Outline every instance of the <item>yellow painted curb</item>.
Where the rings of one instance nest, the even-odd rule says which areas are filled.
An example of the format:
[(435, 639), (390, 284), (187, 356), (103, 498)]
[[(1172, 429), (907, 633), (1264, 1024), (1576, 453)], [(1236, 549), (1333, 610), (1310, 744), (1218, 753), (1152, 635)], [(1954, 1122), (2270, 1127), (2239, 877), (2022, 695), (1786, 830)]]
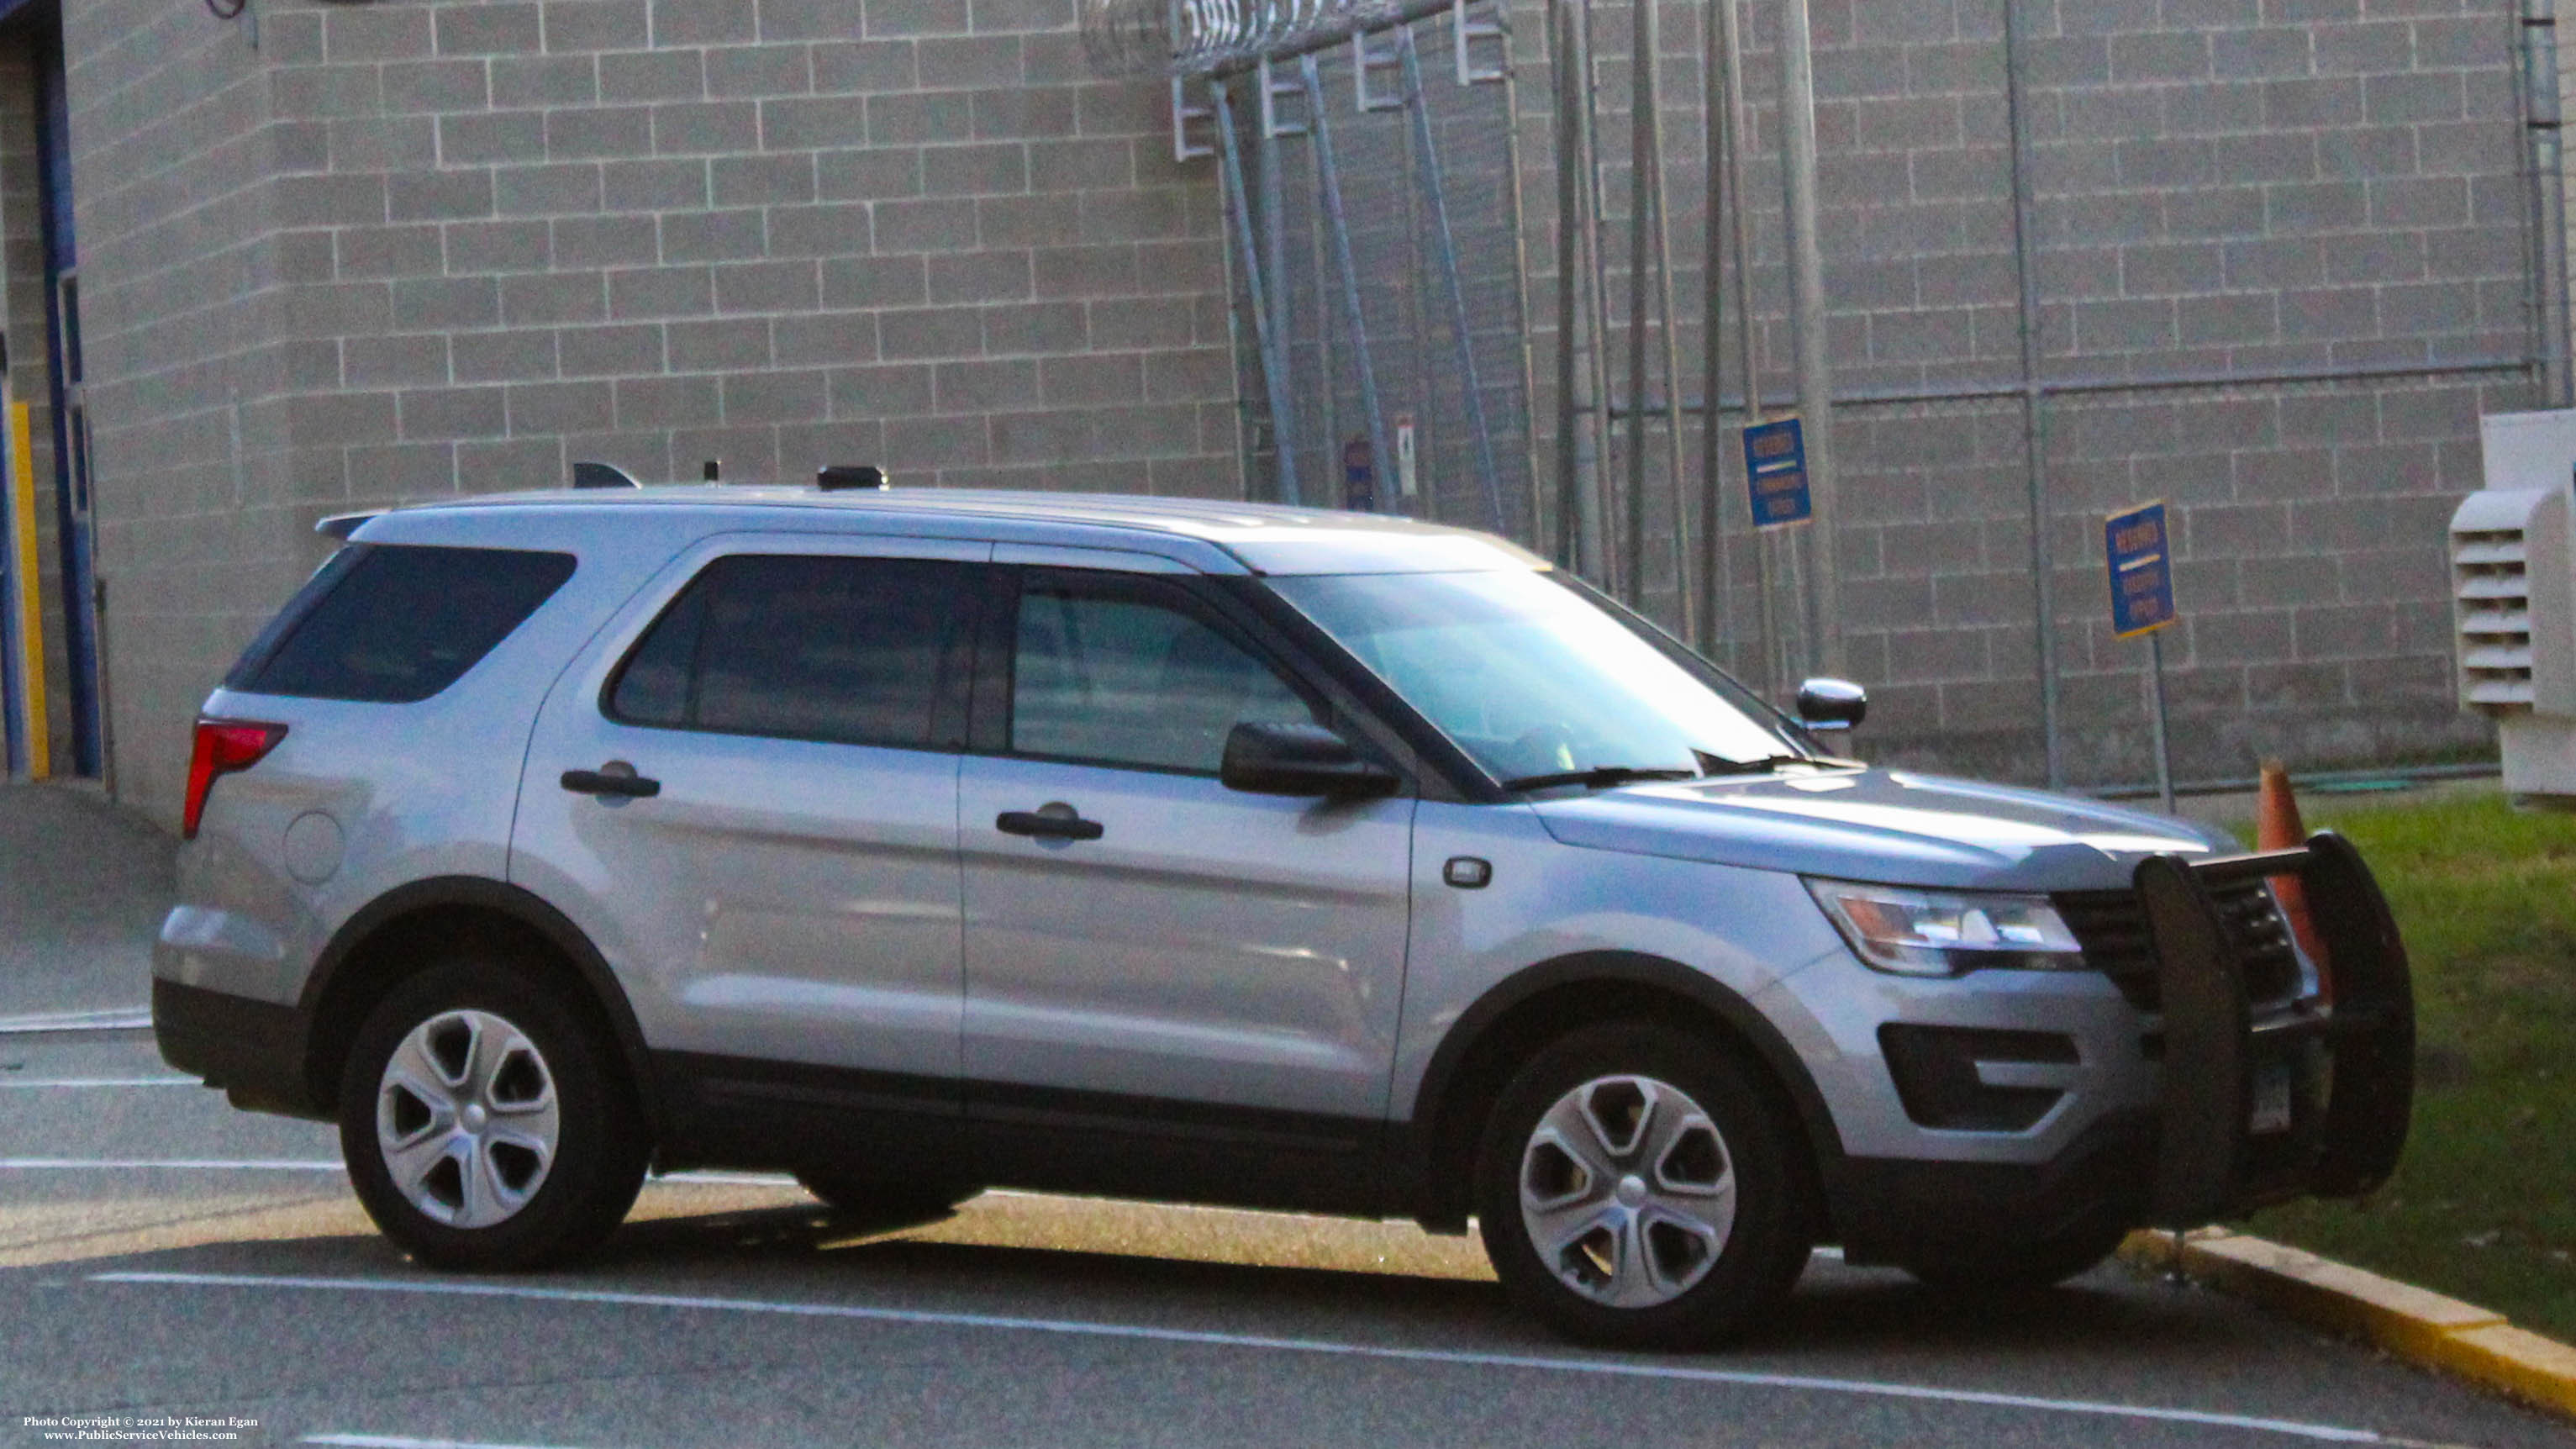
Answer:
[(2359, 1337), (2413, 1362), (2434, 1367), (2534, 1404), (2576, 1417), (2576, 1348), (2515, 1327), (2498, 1313), (2258, 1237), (2212, 1228), (2185, 1234), (2179, 1241), (2162, 1231), (2132, 1233), (2119, 1254), (2127, 1262), (2157, 1270), (2179, 1268), (2188, 1277), (2322, 1328)]

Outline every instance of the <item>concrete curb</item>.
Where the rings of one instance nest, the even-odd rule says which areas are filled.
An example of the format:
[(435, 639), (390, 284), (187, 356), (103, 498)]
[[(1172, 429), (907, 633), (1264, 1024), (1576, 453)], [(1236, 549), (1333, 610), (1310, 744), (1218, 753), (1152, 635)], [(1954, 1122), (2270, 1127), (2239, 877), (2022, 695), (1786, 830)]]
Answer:
[(2501, 1314), (2256, 1237), (2211, 1227), (2181, 1237), (2146, 1230), (2131, 1235), (2119, 1252), (2125, 1262), (2159, 1271), (2179, 1270), (2191, 1278), (2318, 1327), (2361, 1338), (2410, 1361), (2436, 1368), (2542, 1408), (2576, 1418), (2576, 1348), (2514, 1327)]

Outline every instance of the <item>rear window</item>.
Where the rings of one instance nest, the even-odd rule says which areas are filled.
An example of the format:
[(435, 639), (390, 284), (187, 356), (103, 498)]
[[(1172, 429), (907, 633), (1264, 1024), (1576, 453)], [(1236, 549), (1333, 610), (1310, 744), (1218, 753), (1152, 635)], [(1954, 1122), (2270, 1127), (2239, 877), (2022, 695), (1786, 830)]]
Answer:
[(253, 645), (225, 682), (226, 688), (248, 692), (377, 703), (412, 703), (430, 698), (454, 683), (529, 617), (573, 574), (577, 560), (571, 554), (504, 549), (362, 544), (344, 549), (315, 576)]

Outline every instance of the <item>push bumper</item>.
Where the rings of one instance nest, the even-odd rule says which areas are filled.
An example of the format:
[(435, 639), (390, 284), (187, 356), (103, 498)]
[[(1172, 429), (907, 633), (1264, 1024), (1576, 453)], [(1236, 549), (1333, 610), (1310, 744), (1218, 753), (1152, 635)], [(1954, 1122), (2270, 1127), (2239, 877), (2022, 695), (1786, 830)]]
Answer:
[[(2151, 857), (2138, 865), (2134, 881), (2154, 940), (2163, 1017), (2161, 1082), (2149, 1206), (2154, 1225), (2189, 1228), (2299, 1196), (2354, 1197), (2375, 1189), (2394, 1171), (2408, 1133), (2413, 1091), (2414, 1010), (2408, 961), (2384, 896), (2353, 845), (2329, 831), (2294, 849), (2197, 862), (2171, 855)], [(2326, 956), (2331, 1006), (2294, 1007), (2256, 1017), (2248, 994), (2241, 947), (2210, 891), (2214, 885), (2287, 876), (2300, 880)]]

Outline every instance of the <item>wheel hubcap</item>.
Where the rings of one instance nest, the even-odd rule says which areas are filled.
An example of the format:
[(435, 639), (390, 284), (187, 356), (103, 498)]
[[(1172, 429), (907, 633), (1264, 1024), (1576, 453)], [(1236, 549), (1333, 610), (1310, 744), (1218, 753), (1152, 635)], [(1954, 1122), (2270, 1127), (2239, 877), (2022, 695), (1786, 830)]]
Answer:
[(461, 1009), (431, 1017), (406, 1036), (387, 1061), (378, 1092), (378, 1143), (383, 1162), (397, 1191), (423, 1214), (448, 1227), (469, 1229), (493, 1226), (519, 1213), (542, 1187), (556, 1156), (561, 1123), (551, 1071), (533, 1042), (506, 1019), (481, 1010)]
[(1736, 1189), (1730, 1153), (1709, 1115), (1694, 1101), (1672, 1085), (1639, 1075), (1596, 1078), (1566, 1093), (1543, 1115), (1524, 1149), (1519, 1195), (1525, 1227), (1534, 1250), (1562, 1282), (1582, 1296), (1612, 1308), (1645, 1308), (1671, 1301), (1702, 1281), (1725, 1249), (1735, 1217)]

